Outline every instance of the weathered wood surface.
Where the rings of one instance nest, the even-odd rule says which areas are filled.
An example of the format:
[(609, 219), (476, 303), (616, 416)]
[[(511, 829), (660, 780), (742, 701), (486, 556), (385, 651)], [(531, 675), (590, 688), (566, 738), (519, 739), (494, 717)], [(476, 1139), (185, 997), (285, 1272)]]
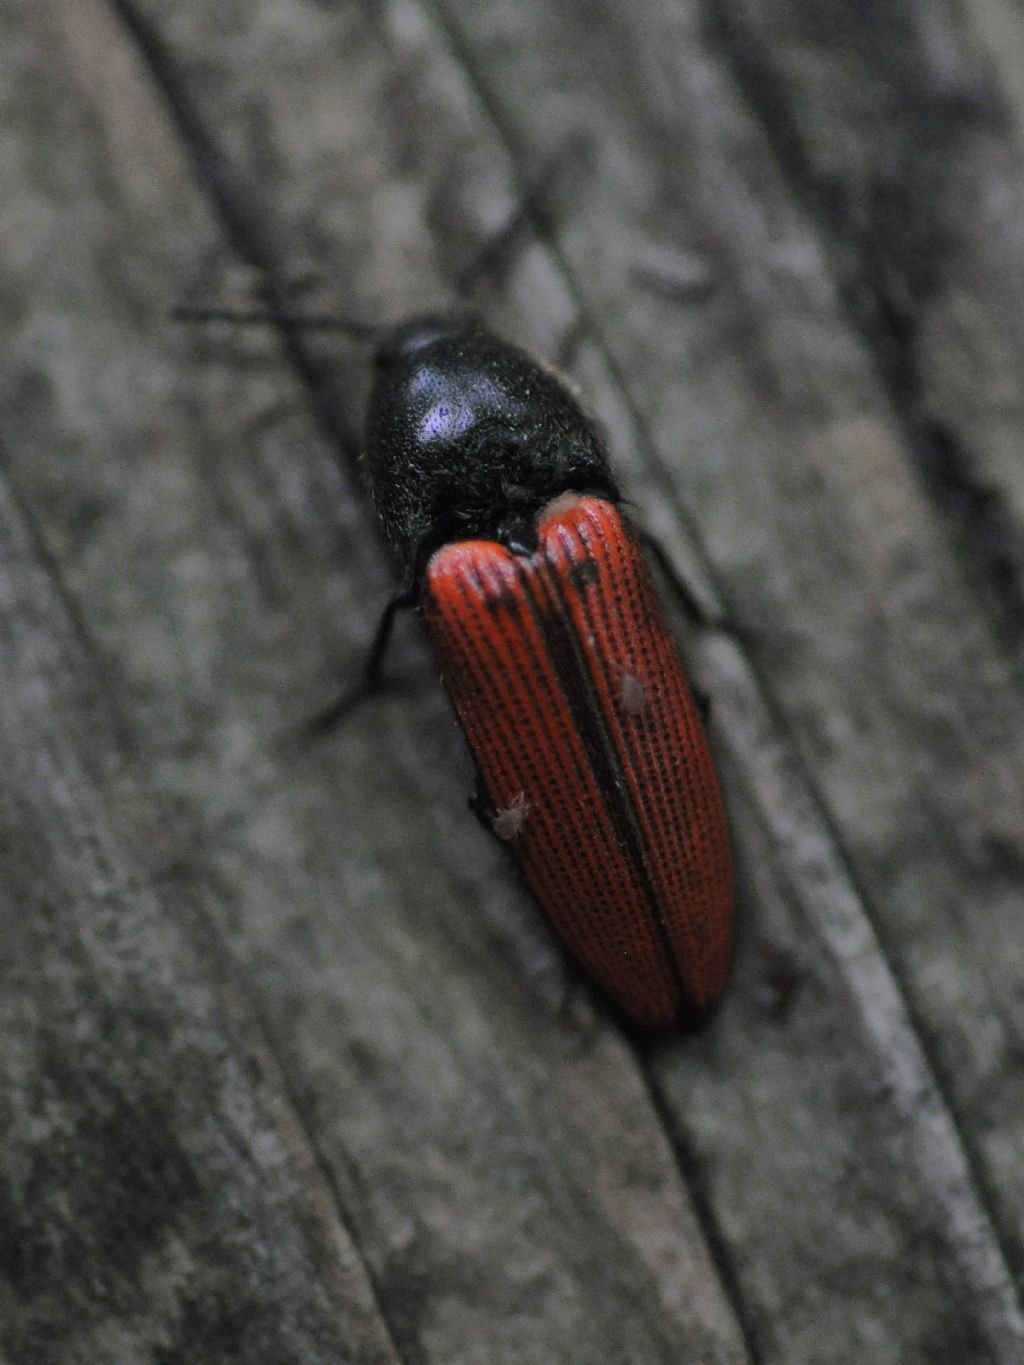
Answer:
[[(3, 1144), (0, 1154), (0, 1347), (5, 1361), (861, 1362), (1022, 1361), (1024, 1246), (1024, 699), (1020, 685), (1024, 582), (1024, 324), (1021, 9), (1011, 0), (850, 5), (793, 0), (318, 4), (308, 0), (3, 0), (0, 4), (0, 530)], [(391, 581), (359, 484), (356, 457), (366, 367), (357, 351), (310, 338), (181, 334), (166, 325), (168, 305), (190, 293), (234, 297), (265, 276), (336, 312), (389, 320), (439, 302), (552, 153), (576, 148), (544, 217), (481, 301), (496, 326), (569, 366), (607, 423), (628, 489), (709, 611), (683, 647), (712, 704), (740, 862), (741, 925), (736, 974), (723, 1008), (701, 1036), (653, 1043), (627, 1038), (566, 972), (542, 922), (464, 806), (467, 764), (415, 628), (405, 630), (392, 668), (406, 681), (315, 748), (283, 740), (356, 670)]]

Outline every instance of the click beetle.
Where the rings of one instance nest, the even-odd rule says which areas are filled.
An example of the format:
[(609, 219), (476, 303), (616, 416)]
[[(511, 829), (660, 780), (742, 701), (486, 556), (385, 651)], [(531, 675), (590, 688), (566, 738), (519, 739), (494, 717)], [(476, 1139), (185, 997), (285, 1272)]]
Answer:
[[(411, 589), (397, 603), (421, 607), (448, 693), (476, 764), (481, 804), (495, 833), (511, 847), (539, 903), (570, 951), (621, 1011), (643, 1026), (665, 1027), (707, 1011), (725, 987), (732, 941), (732, 869), (723, 800), (702, 722), (663, 617), (635, 534), (620, 511), (620, 494), (599, 432), (559, 375), (492, 333), (473, 315), (445, 314), (414, 318), (389, 333), (377, 347), (365, 451), (371, 490), (386, 536), (402, 560)], [(386, 614), (373, 656), (379, 662), (393, 615)]]
[(658, 1029), (705, 1015), (723, 991), (730, 962), (733, 924), (731, 855), (722, 795), (702, 721), (662, 614), (635, 533), (620, 510), (621, 498), (600, 433), (560, 376), (519, 348), (496, 337), (471, 313), (430, 314), (389, 330), (343, 319), (185, 307), (176, 315), (183, 319), (289, 323), (378, 339), (364, 448), (372, 495), (387, 538), (403, 564), (408, 588), (386, 608), (370, 653), (365, 684), (318, 719), (317, 730), (339, 719), (376, 678), (398, 607), (421, 608), (447, 690), (475, 763), (479, 788), (472, 804), (517, 858), (527, 881), (564, 943), (616, 1006), (637, 1023)]

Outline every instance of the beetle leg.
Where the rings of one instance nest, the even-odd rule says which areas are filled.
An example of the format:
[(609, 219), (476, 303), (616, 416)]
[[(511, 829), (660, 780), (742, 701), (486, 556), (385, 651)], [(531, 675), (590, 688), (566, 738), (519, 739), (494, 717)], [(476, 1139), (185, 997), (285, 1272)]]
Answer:
[(634, 525), (634, 533), (644, 549), (656, 563), (659, 572), (665, 579), (686, 613), (696, 626), (721, 628), (723, 624), (719, 610), (706, 596), (697, 594), (678, 571), (660, 541), (646, 529)]
[(363, 699), (381, 689), (381, 669), (392, 637), (395, 618), (400, 610), (407, 610), (416, 606), (418, 598), (414, 591), (408, 590), (393, 597), (387, 604), (380, 618), (367, 658), (362, 677), (355, 686), (345, 692), (320, 713), (302, 727), (304, 732), (309, 737), (322, 735), (346, 718)]
[(691, 693), (702, 722), (708, 728), (712, 717), (712, 698), (707, 692), (691, 684)]
[(494, 829), (495, 807), (486, 789), (481, 775), (477, 772), (474, 783), (474, 788), (467, 799), (468, 807), (484, 830), (493, 837), (497, 837)]
[(529, 230), (545, 223), (545, 209), (553, 188), (564, 178), (567, 166), (578, 160), (584, 149), (584, 141), (578, 134), (571, 136), (556, 150), (531, 181), (526, 184), (507, 219), (480, 247), (459, 273), (454, 282), (456, 293), (463, 298), (470, 298), (484, 279), (491, 278), (501, 282)]

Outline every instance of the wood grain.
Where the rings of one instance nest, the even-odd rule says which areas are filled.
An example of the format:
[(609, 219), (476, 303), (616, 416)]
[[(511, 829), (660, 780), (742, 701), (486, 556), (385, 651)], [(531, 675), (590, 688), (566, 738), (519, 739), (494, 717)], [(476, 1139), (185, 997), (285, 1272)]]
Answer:
[[(342, 5), (283, 0), (212, 6), (193, 0), (1, 0), (0, 361), (3, 903), (5, 1134), (0, 1161), (0, 1346), (10, 1361), (404, 1360), (422, 1362), (1017, 1362), (1024, 1340), (1016, 1283), (1024, 1270), (1024, 1101), (1021, 897), (1024, 842), (1021, 545), (1020, 91), (992, 33), (1017, 30), (1011, 0), (970, 11), (939, 0), (847, 7), (796, 0), (475, 5), (459, 0)], [(439, 304), (554, 156), (559, 172), (478, 299), (494, 326), (570, 368), (608, 428), (622, 479), (707, 617), (701, 628), (674, 614), (694, 677), (710, 696), (741, 876), (740, 950), (726, 1004), (702, 1034), (653, 1045), (623, 1035), (571, 974), (506, 861), (464, 810), (468, 765), (416, 627), (401, 632), (389, 691), (316, 746), (294, 734), (355, 673), (393, 579), (358, 476), (365, 352), (292, 330), (176, 332), (166, 314), (183, 297), (236, 302), (253, 289), (376, 322)]]

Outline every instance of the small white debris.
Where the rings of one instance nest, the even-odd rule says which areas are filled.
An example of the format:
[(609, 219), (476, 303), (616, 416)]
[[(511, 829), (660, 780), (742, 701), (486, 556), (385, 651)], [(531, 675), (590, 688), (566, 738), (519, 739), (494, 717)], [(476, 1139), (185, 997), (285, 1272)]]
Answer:
[(647, 689), (643, 683), (633, 675), (627, 672), (623, 672), (620, 684), (620, 702), (623, 712), (628, 716), (635, 718), (641, 716), (647, 706), (648, 702)]
[(497, 812), (493, 818), (492, 825), (495, 835), (505, 841), (512, 841), (518, 837), (524, 827), (530, 807), (522, 790), (513, 799), (508, 807)]

